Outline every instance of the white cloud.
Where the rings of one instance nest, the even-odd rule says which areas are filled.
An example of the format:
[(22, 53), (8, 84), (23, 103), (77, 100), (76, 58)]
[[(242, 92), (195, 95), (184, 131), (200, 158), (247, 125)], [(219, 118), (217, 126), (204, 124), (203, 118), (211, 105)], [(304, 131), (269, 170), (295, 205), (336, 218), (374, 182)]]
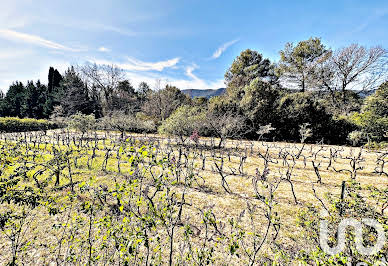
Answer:
[(108, 48), (102, 46), (98, 48), (98, 51), (103, 52), (108, 52), (112, 51)]
[(172, 85), (173, 85), (183, 90), (184, 89), (196, 89), (200, 90), (211, 89), (217, 89), (225, 87), (224, 80), (222, 79), (217, 80), (213, 81), (205, 81), (200, 79), (196, 80), (182, 80), (176, 79), (178, 80), (172, 80), (168, 83)]
[(75, 49), (68, 47), (65, 46), (55, 42), (47, 40), (38, 36), (19, 32), (11, 30), (5, 29), (0, 29), (0, 38), (2, 38), (13, 41), (18, 41), (32, 44), (52, 49), (59, 50), (70, 51), (75, 52), (80, 51), (79, 49)]
[(239, 39), (234, 39), (236, 40), (233, 40), (229, 42), (225, 43), (221, 46), (213, 53), (212, 58), (215, 59), (220, 57), (227, 49), (228, 48), (239, 41)]
[(193, 73), (194, 70), (200, 68), (195, 64), (191, 65), (193, 66), (188, 66), (186, 69), (186, 75), (194, 80), (201, 80), (194, 74)]
[(187, 67), (185, 73), (185, 75), (191, 79), (175, 78), (164, 75), (155, 73), (144, 72), (140, 73), (129, 72), (125, 73), (130, 80), (132, 84), (136, 87), (143, 81), (149, 84), (153, 88), (155, 89), (157, 81), (159, 80), (161, 84), (159, 84), (163, 87), (168, 84), (176, 87), (182, 90), (187, 89), (196, 89), (200, 90), (211, 89), (217, 89), (225, 87), (223, 79), (220, 79), (212, 81), (206, 81), (199, 78), (192, 72), (200, 67), (194, 64)]
[[(160, 81), (160, 86), (163, 87), (168, 84), (169, 85), (175, 86), (181, 89), (197, 89), (201, 90), (208, 89), (217, 89), (225, 87), (223, 79), (220, 79), (212, 81), (206, 81), (199, 78), (192, 72), (196, 69), (198, 69), (197, 65), (193, 64), (185, 69), (185, 75), (190, 79), (172, 77), (158, 72), (152, 72), (142, 71), (140, 72), (136, 71), (132, 71), (133, 67), (131, 67), (131, 70), (126, 69), (125, 76), (130, 80), (132, 84), (137, 88), (140, 82), (145, 82), (149, 84), (151, 88), (156, 89), (156, 85), (157, 81)], [(111, 65), (116, 63), (107, 61), (103, 61), (94, 61), (98, 64), (106, 64)], [(120, 65), (117, 66), (122, 67), (122, 65)]]
[(146, 72), (139, 73), (127, 72), (127, 76), (136, 87), (139, 83), (143, 81), (148, 83), (152, 88), (154, 84), (156, 84), (156, 80), (160, 80), (161, 84), (159, 84), (163, 87), (168, 84), (168, 85), (172, 85), (182, 90), (187, 89), (196, 89), (200, 90), (211, 89), (217, 89), (225, 87), (223, 79), (220, 79), (212, 81), (206, 81), (196, 76), (193, 72), (200, 67), (194, 64), (185, 68), (185, 75), (190, 79), (175, 78), (159, 74), (152, 73)]
[(72, 18), (72, 20), (66, 20), (66, 18), (57, 19), (57, 20), (53, 22), (52, 20), (45, 18), (39, 18), (39, 21), (43, 23), (49, 23), (53, 25), (59, 25), (73, 28), (77, 30), (92, 31), (102, 31), (111, 32), (126, 36), (131, 37), (138, 35), (138, 33), (129, 29), (122, 28), (111, 25), (106, 25), (108, 24), (102, 23), (94, 22), (86, 20), (76, 20)]
[(122, 63), (120, 62), (112, 62), (105, 60), (96, 60), (94, 61), (98, 64), (103, 64), (110, 65), (112, 64), (124, 70), (133, 71), (157, 71), (161, 72), (162, 71), (166, 68), (171, 68), (175, 66), (179, 63), (180, 59), (181, 58), (177, 57), (168, 60), (155, 62), (146, 62), (132, 58), (127, 58), (127, 62)]
[(201, 79), (193, 73), (194, 71), (195, 70), (199, 68), (199, 66), (195, 64), (192, 65), (187, 67), (185, 75), (192, 79), (190, 80), (178, 80), (172, 81), (175, 83), (178, 88), (185, 89), (197, 89), (201, 90), (208, 89), (218, 89), (224, 87), (224, 81), (225, 80), (221, 79), (214, 81), (206, 81), (202, 79)]
[(133, 85), (136, 87), (143, 81), (149, 84), (151, 88), (155, 88), (156, 81), (159, 80), (161, 81), (161, 86), (163, 87), (168, 84), (176, 87), (182, 90), (187, 89), (196, 89), (200, 90), (211, 89), (217, 89), (225, 87), (223, 79), (216, 80), (212, 81), (206, 81), (199, 79), (184, 79), (174, 78), (167, 76), (150, 73), (136, 73), (128, 72), (127, 75)]

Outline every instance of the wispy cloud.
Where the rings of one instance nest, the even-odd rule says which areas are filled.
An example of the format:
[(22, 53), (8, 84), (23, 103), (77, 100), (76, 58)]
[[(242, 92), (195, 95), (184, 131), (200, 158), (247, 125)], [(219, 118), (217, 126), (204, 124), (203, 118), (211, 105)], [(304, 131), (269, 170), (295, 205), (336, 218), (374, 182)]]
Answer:
[(114, 32), (123, 35), (128, 36), (130, 37), (135, 36), (139, 33), (137, 33), (131, 30), (120, 28), (115, 26), (105, 25), (96, 25), (98, 28), (103, 30), (108, 31)]
[(388, 9), (378, 9), (367, 17), (366, 20), (365, 20), (352, 31), (351, 30), (352, 35), (354, 33), (358, 33), (363, 31), (367, 28), (372, 24), (379, 20), (385, 16), (388, 15)]
[(214, 80), (203, 80), (193, 73), (199, 66), (195, 64), (188, 66), (184, 69), (184, 75), (189, 78), (179, 78), (166, 75), (161, 72), (167, 68), (174, 68), (180, 61), (179, 57), (168, 60), (155, 62), (145, 62), (132, 58), (128, 58), (126, 63), (121, 63), (105, 60), (88, 60), (92, 63), (110, 65), (114, 65), (126, 71), (127, 78), (136, 86), (141, 82), (147, 82), (151, 87), (155, 84), (157, 80), (160, 80), (162, 86), (169, 84), (177, 87), (180, 89), (218, 89), (224, 87), (224, 79)]
[(77, 52), (81, 51), (80, 49), (76, 49), (68, 47), (58, 43), (48, 40), (45, 39), (39, 36), (23, 33), (11, 30), (5, 29), (0, 29), (0, 38), (1, 38), (13, 41), (17, 41), (21, 42), (28, 43), (52, 49), (59, 50)]
[(239, 39), (234, 39), (236, 40), (233, 40), (229, 42), (225, 43), (218, 48), (213, 54), (212, 57), (214, 59), (218, 58), (231, 46), (239, 41)]
[(177, 87), (180, 89), (196, 89), (200, 90), (211, 89), (218, 89), (224, 87), (225, 87), (224, 80), (222, 79), (211, 81), (206, 81), (201, 79), (195, 80), (174, 79), (170, 79), (172, 80), (168, 80), (168, 83)]
[(103, 46), (102, 46), (98, 48), (98, 51), (103, 52), (110, 52), (111, 50), (110, 49)]
[(180, 59), (181, 58), (177, 57), (168, 60), (155, 62), (146, 62), (132, 58), (127, 58), (127, 62), (112, 62), (105, 60), (93, 60), (98, 64), (106, 64), (110, 65), (112, 64), (124, 70), (133, 71), (157, 71), (161, 72), (162, 71), (166, 68), (171, 68), (175, 66), (179, 63)]
[(171, 81), (171, 84), (176, 86), (181, 89), (201, 89), (199, 90), (208, 89), (218, 89), (222, 87), (224, 87), (224, 80), (220, 79), (215, 81), (207, 81), (200, 78), (197, 75), (193, 74), (194, 70), (199, 69), (199, 65), (194, 64), (193, 65), (186, 67), (186, 73), (185, 71), (186, 76), (190, 78), (190, 80), (186, 80), (180, 79)]
[(193, 72), (194, 70), (200, 68), (195, 64), (192, 65), (187, 67), (186, 70), (186, 75), (192, 79), (195, 80), (200, 80)]
[(152, 88), (157, 82), (155, 81), (160, 81), (162, 87), (168, 84), (169, 85), (175, 86), (180, 89), (197, 89), (201, 90), (208, 89), (218, 89), (224, 87), (224, 81), (223, 79), (208, 81), (203, 80), (198, 78), (194, 79), (175, 78), (170, 76), (162, 75), (154, 73), (144, 72), (139, 73), (127, 72), (127, 78), (129, 78), (131, 82), (134, 86), (138, 86), (142, 82), (147, 82)]

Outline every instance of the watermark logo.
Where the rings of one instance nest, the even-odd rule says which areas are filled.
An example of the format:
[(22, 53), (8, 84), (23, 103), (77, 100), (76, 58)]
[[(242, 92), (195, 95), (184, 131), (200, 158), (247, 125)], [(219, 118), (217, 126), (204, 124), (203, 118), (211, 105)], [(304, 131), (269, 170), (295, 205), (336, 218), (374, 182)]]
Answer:
[[(320, 223), (320, 246), (324, 252), (330, 255), (335, 255), (343, 251), (345, 247), (346, 243), (346, 231), (347, 227), (353, 227), (355, 231), (355, 242), (358, 252), (362, 255), (368, 256), (377, 254), (385, 246), (386, 238), (383, 226), (377, 221), (373, 219), (365, 218), (361, 220), (361, 222), (353, 218), (346, 218), (341, 221), (338, 227), (337, 234), (337, 245), (332, 247), (329, 246), (328, 241), (329, 233), (328, 228), (329, 222), (323, 219), (322, 219)], [(372, 227), (376, 230), (378, 235), (377, 240), (374, 246), (368, 247), (363, 246), (363, 241), (362, 232), (363, 224)], [(326, 213), (321, 211), (321, 217), (324, 217)]]

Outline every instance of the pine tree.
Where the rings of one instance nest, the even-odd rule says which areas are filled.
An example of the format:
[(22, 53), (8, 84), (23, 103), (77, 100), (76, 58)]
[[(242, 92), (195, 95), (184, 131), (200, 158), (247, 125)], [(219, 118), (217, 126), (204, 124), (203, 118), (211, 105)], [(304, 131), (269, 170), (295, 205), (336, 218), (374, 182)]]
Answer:
[(25, 91), (25, 97), (21, 112), (22, 116), (25, 117), (35, 118), (39, 119), (43, 118), (47, 118), (45, 112), (45, 107), (47, 96), (47, 87), (38, 80), (35, 84), (31, 81), (28, 82)]
[(4, 96), (5, 98), (5, 96), (2, 90), (0, 88), (0, 117), (4, 116), (5, 104)]
[(136, 93), (134, 88), (128, 80), (124, 80), (119, 82), (117, 87), (115, 91), (112, 96), (112, 106), (110, 106), (110, 109), (115, 110), (122, 111), (126, 114), (138, 112), (140, 109), (137, 92)]
[(85, 114), (89, 114), (93, 113), (93, 103), (89, 96), (88, 89), (78, 74), (74, 69), (73, 66), (66, 71), (63, 79), (61, 83), (61, 89), (63, 93), (63, 96), (61, 101), (61, 105), (64, 111), (64, 115), (70, 116), (79, 112)]
[(50, 67), (49, 69), (48, 80), (48, 92), (50, 93), (54, 91), (54, 89), (59, 87), (60, 85), (60, 83), (63, 79), (62, 75), (60, 74), (58, 70), (53, 68), (54, 67)]
[(55, 105), (60, 105), (60, 100), (63, 94), (61, 90), (60, 84), (63, 79), (62, 75), (60, 74), (58, 70), (52, 67), (49, 68), (48, 78), (48, 82), (47, 91), (44, 108), (44, 116), (49, 117), (52, 113)]
[(24, 103), (26, 90), (24, 86), (21, 82), (16, 81), (10, 86), (3, 103), (4, 103), (4, 107), (3, 114), (4, 116), (23, 117), (22, 112), (22, 107)]

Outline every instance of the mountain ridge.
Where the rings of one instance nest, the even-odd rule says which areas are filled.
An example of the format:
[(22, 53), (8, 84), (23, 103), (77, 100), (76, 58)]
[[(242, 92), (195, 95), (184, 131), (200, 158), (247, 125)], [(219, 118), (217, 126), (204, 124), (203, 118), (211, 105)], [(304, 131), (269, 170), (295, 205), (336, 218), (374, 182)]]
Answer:
[(210, 98), (215, 96), (219, 96), (225, 93), (226, 89), (227, 88), (221, 88), (217, 89), (208, 89), (204, 90), (194, 89), (190, 89), (180, 90), (187, 95), (192, 98), (199, 97), (204, 97), (209, 99)]

